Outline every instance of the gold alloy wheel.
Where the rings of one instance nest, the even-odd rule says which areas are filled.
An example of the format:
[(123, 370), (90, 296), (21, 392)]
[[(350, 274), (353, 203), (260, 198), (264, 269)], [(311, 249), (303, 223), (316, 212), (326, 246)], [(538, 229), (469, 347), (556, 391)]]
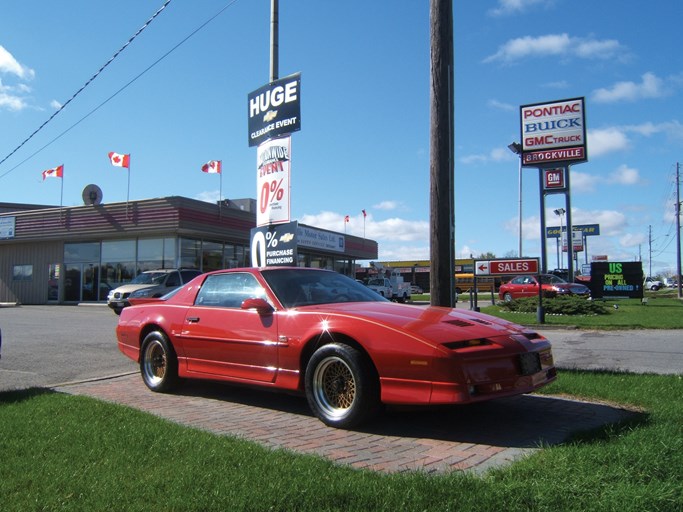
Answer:
[(326, 414), (335, 417), (343, 415), (352, 407), (356, 397), (356, 382), (352, 370), (341, 358), (334, 356), (330, 356), (322, 361), (317, 367), (313, 376), (314, 396), (320, 407), (324, 410)]

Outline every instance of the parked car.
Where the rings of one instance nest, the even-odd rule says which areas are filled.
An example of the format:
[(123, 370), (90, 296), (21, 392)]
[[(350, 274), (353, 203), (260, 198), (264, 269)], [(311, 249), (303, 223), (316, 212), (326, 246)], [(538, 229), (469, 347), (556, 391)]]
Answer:
[[(528, 297), (537, 297), (539, 293), (539, 284), (538, 280), (539, 276), (531, 275), (522, 275), (514, 278), (508, 282), (501, 285), (499, 289), (499, 298), (507, 302), (516, 299)], [(577, 283), (570, 283), (555, 275), (549, 274), (541, 274), (540, 278), (543, 296), (568, 295), (577, 295), (586, 297), (590, 297), (590, 290), (587, 286)]]
[(530, 392), (557, 379), (550, 344), (541, 334), (504, 320), (474, 312), (441, 307), (423, 307), (392, 302), (354, 280), (333, 271), (310, 268), (265, 267), (222, 270), (204, 274), (165, 297), (125, 308), (121, 313), (116, 330), (119, 350), (139, 364), (142, 380), (154, 392), (168, 392), (180, 384), (182, 378), (206, 379), (252, 385), (304, 394), (313, 413), (328, 426), (348, 428), (364, 423), (388, 404), (433, 405), (464, 404)]
[(160, 297), (172, 290), (188, 282), (202, 273), (196, 269), (160, 269), (142, 272), (129, 283), (118, 287), (110, 291), (107, 297), (108, 306), (117, 314), (121, 314), (122, 309), (130, 305), (130, 297), (139, 298), (151, 298)]
[(662, 282), (651, 277), (646, 277), (644, 281), (644, 289), (655, 291), (660, 289), (664, 286)]
[(410, 291), (411, 294), (422, 294), (424, 293), (422, 288), (419, 286), (415, 284), (411, 284)]

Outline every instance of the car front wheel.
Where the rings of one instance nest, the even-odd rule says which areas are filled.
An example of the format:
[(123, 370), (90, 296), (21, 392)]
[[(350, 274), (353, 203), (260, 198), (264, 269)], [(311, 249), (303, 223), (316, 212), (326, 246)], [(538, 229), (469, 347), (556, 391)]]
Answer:
[(333, 343), (321, 347), (313, 355), (306, 369), (305, 380), (305, 389), (309, 405), (315, 415), (326, 425), (339, 428), (351, 428), (371, 418), (379, 410), (379, 383), (374, 371), (366, 357), (358, 350), (345, 344)]
[(158, 331), (153, 331), (146, 336), (142, 344), (140, 363), (140, 369), (143, 380), (147, 387), (153, 391), (158, 392), (167, 392), (174, 388), (178, 383), (178, 363), (176, 354), (171, 344), (166, 335)]
[(503, 297), (505, 302), (510, 302), (513, 300), (512, 295), (508, 292), (506, 292)]

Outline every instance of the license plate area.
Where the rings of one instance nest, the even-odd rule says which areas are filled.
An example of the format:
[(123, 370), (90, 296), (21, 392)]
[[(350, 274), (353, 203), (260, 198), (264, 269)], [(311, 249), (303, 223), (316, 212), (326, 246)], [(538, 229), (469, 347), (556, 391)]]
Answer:
[(521, 375), (526, 376), (532, 375), (537, 373), (541, 371), (541, 363), (540, 356), (537, 352), (528, 353), (520, 354), (518, 359), (519, 363), (520, 371)]

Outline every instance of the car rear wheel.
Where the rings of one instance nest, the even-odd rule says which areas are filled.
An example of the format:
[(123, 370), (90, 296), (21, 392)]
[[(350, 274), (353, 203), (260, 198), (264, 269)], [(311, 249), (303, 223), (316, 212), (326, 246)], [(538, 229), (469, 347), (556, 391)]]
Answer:
[(511, 302), (513, 300), (512, 295), (508, 292), (506, 292), (503, 297), (505, 302)]
[(153, 331), (146, 336), (143, 342), (140, 360), (140, 369), (143, 380), (147, 387), (153, 391), (158, 392), (167, 392), (174, 388), (178, 383), (178, 366), (177, 357), (173, 348), (166, 335), (158, 331)]
[(305, 389), (309, 405), (315, 415), (326, 425), (339, 428), (350, 428), (370, 419), (379, 410), (379, 385), (377, 377), (365, 355), (358, 350), (345, 344), (333, 343), (321, 347), (313, 355), (307, 367), (305, 377)]

